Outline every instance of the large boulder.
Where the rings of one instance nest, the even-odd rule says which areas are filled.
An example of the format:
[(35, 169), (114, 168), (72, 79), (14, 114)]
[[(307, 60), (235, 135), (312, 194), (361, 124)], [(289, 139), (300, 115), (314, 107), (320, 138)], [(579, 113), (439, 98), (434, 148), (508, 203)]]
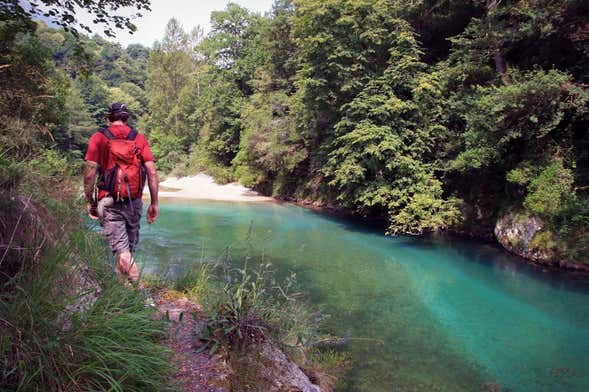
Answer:
[(320, 392), (323, 390), (317, 385), (313, 384), (307, 375), (294, 362), (290, 360), (278, 346), (269, 342), (265, 342), (261, 344), (260, 353), (264, 358), (265, 365), (261, 370), (262, 377), (267, 381), (267, 392), (297, 391), (298, 392)]
[(495, 237), (501, 245), (509, 251), (515, 254), (535, 262), (547, 264), (556, 264), (559, 260), (557, 249), (553, 246), (552, 235), (545, 227), (544, 222), (538, 217), (524, 213), (518, 213), (511, 211), (497, 219), (494, 231)]
[(549, 230), (541, 219), (526, 212), (519, 212), (511, 211), (498, 218), (494, 229), (494, 233), (497, 240), (502, 246), (510, 252), (536, 263), (551, 265), (573, 270), (588, 272), (589, 268), (588, 264), (566, 260), (558, 249), (559, 242), (555, 235)]

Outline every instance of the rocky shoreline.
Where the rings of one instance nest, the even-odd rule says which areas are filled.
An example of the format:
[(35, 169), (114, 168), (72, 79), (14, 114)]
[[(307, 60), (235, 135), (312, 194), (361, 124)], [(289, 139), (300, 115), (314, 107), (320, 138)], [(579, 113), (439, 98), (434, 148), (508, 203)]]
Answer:
[[(562, 257), (558, 249), (550, 244), (552, 234), (546, 230), (544, 222), (537, 217), (530, 215), (510, 211), (497, 220), (494, 230), (494, 234), (497, 241), (509, 252), (523, 258), (529, 262), (545, 266), (585, 273), (589, 273), (589, 264), (567, 260)], [(543, 236), (548, 238), (541, 242)]]
[[(450, 234), (499, 244), (505, 251), (521, 258), (526, 262), (556, 269), (589, 274), (589, 264), (571, 261), (561, 258), (557, 249), (542, 248), (533, 242), (535, 235), (542, 232), (544, 225), (537, 217), (530, 217), (526, 220), (513, 213), (509, 213), (498, 219), (493, 230), (486, 231), (482, 230), (449, 230)], [(320, 202), (308, 199), (279, 199), (279, 200), (318, 212), (345, 218), (353, 218), (358, 216), (346, 208), (331, 205), (327, 205)]]

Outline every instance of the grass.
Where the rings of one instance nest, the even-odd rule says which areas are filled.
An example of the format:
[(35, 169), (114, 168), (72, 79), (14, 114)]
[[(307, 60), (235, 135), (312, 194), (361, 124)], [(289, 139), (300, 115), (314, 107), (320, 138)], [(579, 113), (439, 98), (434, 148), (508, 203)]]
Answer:
[(34, 256), (26, 253), (15, 253), (8, 256), (20, 259), (15, 262), (7, 259), (7, 264), (19, 266), (16, 273), (4, 276), (0, 288), (0, 391), (160, 391), (173, 390), (169, 377), (171, 368), (168, 361), (169, 351), (158, 342), (165, 336), (167, 325), (153, 318), (154, 310), (145, 306), (145, 295), (135, 289), (120, 284), (106, 261), (108, 256), (103, 239), (82, 229), (77, 229), (51, 246), (44, 246), (42, 254)]
[(167, 325), (154, 319), (154, 309), (145, 307), (145, 296), (134, 288), (121, 285), (107, 262), (109, 255), (103, 238), (85, 230), (80, 218), (83, 205), (76, 195), (80, 180), (64, 169), (74, 167), (57, 155), (47, 155), (21, 164), (7, 159), (0, 160), (0, 182), (4, 197), (0, 202), (0, 241), (4, 246), (0, 263), (0, 391), (164, 391), (173, 389), (170, 380), (169, 351), (158, 342), (166, 335)]
[(267, 372), (267, 367), (257, 353), (259, 344), (270, 343), (279, 347), (308, 374), (311, 379), (325, 391), (335, 390), (349, 367), (349, 355), (345, 352), (333, 351), (325, 342), (338, 340), (322, 332), (321, 328), (326, 316), (320, 312), (312, 311), (297, 288), (296, 275), (292, 274), (281, 280), (276, 279), (271, 263), (259, 263), (252, 267), (253, 260), (246, 256), (246, 262), (240, 267), (229, 265), (225, 259), (214, 263), (202, 263), (168, 285), (171, 289), (182, 292), (190, 299), (204, 306), (207, 316), (197, 328), (197, 333), (202, 343), (201, 351), (207, 351), (210, 355), (220, 352), (224, 353), (233, 370), (231, 380), (232, 390), (263, 390), (264, 381), (263, 372)]
[(43, 157), (20, 163), (6, 159), (0, 160), (0, 186), (4, 196), (0, 202), (0, 239), (3, 246), (0, 262), (0, 391), (160, 391), (177, 390), (171, 382), (170, 352), (159, 342), (167, 335), (167, 322), (155, 320), (154, 309), (145, 306), (146, 296), (134, 288), (121, 285), (108, 262), (111, 257), (103, 237), (86, 230), (80, 217), (84, 206), (77, 194), (79, 179), (76, 166), (56, 153), (45, 153)]
[[(79, 211), (83, 209), (82, 203), (71, 197), (71, 174), (59, 172), (62, 161), (51, 159), (59, 163), (48, 167), (19, 166), (17, 171), (11, 163), (1, 162), (0, 185), (9, 196), (0, 201), (0, 233), (3, 242), (9, 245), (0, 262), (0, 391), (164, 391), (176, 389), (170, 378), (169, 351), (159, 343), (166, 336), (168, 324), (154, 318), (154, 309), (145, 306), (145, 295), (133, 288), (121, 285), (106, 261), (110, 256), (103, 238), (82, 228)], [(143, 280), (153, 287), (169, 289), (170, 295), (185, 295), (205, 308), (209, 314), (204, 329), (198, 331), (208, 344), (204, 347), (212, 353), (219, 349), (228, 354), (238, 372), (232, 382), (235, 390), (242, 390), (248, 378), (239, 363), (253, 363), (256, 344), (269, 341), (279, 345), (314, 376), (328, 392), (346, 363), (345, 356), (329, 356), (315, 344), (325, 338), (320, 332), (321, 314), (309, 310), (296, 288), (296, 277), (292, 275), (279, 282), (275, 279), (270, 263), (263, 263), (255, 268), (230, 266), (226, 259), (215, 263), (201, 263), (180, 278), (172, 281), (164, 276), (144, 276)]]

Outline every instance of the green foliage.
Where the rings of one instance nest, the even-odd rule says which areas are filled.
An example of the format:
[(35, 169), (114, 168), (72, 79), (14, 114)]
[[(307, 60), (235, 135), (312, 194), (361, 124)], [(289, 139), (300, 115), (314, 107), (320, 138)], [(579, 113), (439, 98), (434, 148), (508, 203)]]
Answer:
[(136, 44), (125, 48), (96, 37), (91, 39), (33, 23), (15, 11), (0, 23), (0, 38), (4, 46), (0, 74), (3, 84), (1, 112), (5, 126), (0, 136), (9, 156), (30, 157), (53, 143), (71, 156), (82, 156), (87, 138), (103, 120), (106, 108), (114, 100), (126, 101), (141, 131), (147, 132), (160, 169), (182, 175), (204, 170), (224, 182), (236, 179), (265, 193), (286, 198), (309, 198), (350, 208), (361, 214), (389, 218), (389, 233), (418, 233), (456, 227), (465, 211), (478, 211), (474, 222), (465, 222), (465, 227), (481, 226), (490, 232), (498, 212), (514, 207), (542, 216), (562, 238), (588, 231), (583, 210), (589, 178), (587, 88), (589, 61), (585, 21), (589, 8), (584, 1), (493, 2), (420, 0), (411, 2), (368, 0), (276, 0), (269, 14), (262, 16), (233, 3), (211, 15), (211, 32), (204, 37), (200, 28), (188, 33), (174, 19), (168, 24), (164, 38), (151, 50)]
[[(425, 66), (419, 59), (420, 54), (417, 42), (405, 21), (391, 19), (386, 22), (395, 27), (384, 30), (388, 35), (378, 40), (390, 45), (389, 49), (382, 49), (384, 58), (377, 61), (383, 65), (350, 102), (341, 107), (342, 117), (334, 126), (337, 137), (330, 145), (331, 151), (323, 170), (330, 182), (339, 191), (338, 200), (365, 213), (373, 209), (387, 212), (391, 221), (391, 233), (418, 233), (445, 228), (458, 222), (460, 216), (456, 201), (443, 199), (441, 183), (435, 176), (433, 170), (436, 156), (432, 153), (438, 139), (445, 135), (445, 128), (438, 123), (443, 119), (443, 112), (436, 98), (441, 95), (439, 82), (436, 77), (424, 74)], [(378, 34), (384, 15), (370, 17), (376, 21), (374, 34)]]
[(573, 189), (574, 177), (572, 171), (564, 167), (562, 160), (557, 159), (551, 163), (540, 172), (539, 175), (531, 180), (528, 186), (528, 193), (525, 198), (524, 203), (524, 207), (535, 214), (541, 217), (552, 218), (558, 215), (566, 206), (574, 196)]
[[(588, 62), (584, 19), (589, 9), (583, 1), (496, 2), (423, 0), (412, 2), (368, 0), (278, 0), (269, 14), (263, 17), (234, 4), (211, 15), (212, 31), (196, 47), (193, 75), (181, 70), (187, 91), (183, 99), (174, 98), (176, 118), (187, 119), (193, 132), (162, 137), (164, 130), (157, 127), (169, 120), (147, 117), (153, 125), (156, 150), (165, 167), (177, 166), (176, 174), (204, 169), (226, 180), (236, 177), (244, 184), (281, 198), (303, 197), (348, 207), (363, 215), (388, 217), (390, 234), (414, 234), (458, 227), (480, 227), (490, 233), (500, 210), (521, 207), (550, 221), (555, 233), (572, 233), (570, 226), (585, 231), (583, 213), (578, 213), (589, 179), (586, 128), (588, 123), (586, 80)], [(550, 177), (548, 168), (560, 159), (563, 171)], [(550, 200), (561, 197), (558, 208), (544, 205)], [(153, 73), (149, 83), (159, 83), (163, 78)]]
[(236, 175), (244, 185), (249, 186), (262, 187), (269, 184), (274, 185), (271, 193), (277, 196), (288, 195), (293, 188), (288, 186), (288, 182), (296, 182), (296, 178), (291, 180), (290, 175), (307, 157), (307, 152), (302, 139), (298, 134), (292, 118), (288, 115), (289, 109), (289, 97), (282, 91), (271, 91), (270, 76), (264, 72), (260, 72), (254, 84), (257, 92), (251, 96), (241, 112), (243, 129), (241, 133), (240, 149), (233, 161)]
[[(104, 245), (83, 233), (75, 233), (59, 250), (51, 251), (36, 265), (26, 260), (19, 274), (1, 288), (0, 315), (4, 325), (0, 333), (0, 387), (4, 390), (66, 390), (75, 391), (98, 390), (158, 391), (169, 390), (168, 378), (170, 369), (166, 357), (167, 351), (156, 342), (165, 336), (165, 324), (153, 319), (153, 310), (144, 307), (144, 296), (132, 289), (120, 285), (104, 263)], [(75, 287), (85, 279), (98, 285), (86, 287), (79, 293)], [(94, 292), (100, 286), (101, 296), (93, 302)], [(87, 267), (79, 264), (82, 254)]]
[(199, 44), (199, 51), (203, 54), (202, 83), (199, 92), (194, 116), (200, 128), (198, 144), (215, 166), (229, 167), (238, 152), (242, 128), (240, 112), (244, 103), (244, 96), (251, 93), (250, 82), (254, 75), (257, 66), (264, 61), (266, 53), (262, 48), (262, 40), (260, 36), (260, 30), (265, 28), (265, 20), (241, 7), (233, 3), (229, 3), (225, 10), (213, 12), (211, 16), (212, 32)]
[(79, 78), (75, 80), (76, 87), (86, 104), (86, 109), (94, 120), (96, 126), (101, 125), (105, 123), (105, 118), (108, 112), (108, 108), (112, 102), (109, 94), (108, 87), (105, 82), (95, 75), (88, 76), (90, 77)]
[(130, 7), (138, 11), (145, 10), (150, 11), (150, 0), (89, 0), (73, 2), (62, 0), (19, 1), (8, 0), (0, 1), (2, 17), (29, 19), (32, 16), (42, 16), (50, 19), (56, 24), (77, 35), (80, 28), (91, 34), (90, 25), (80, 20), (76, 13), (83, 11), (92, 17), (92, 23), (100, 25), (104, 29), (104, 33), (111, 37), (115, 37), (115, 29), (125, 29), (131, 32), (136, 31), (136, 26), (131, 22), (134, 18), (142, 16), (140, 12), (129, 15), (121, 15), (116, 12), (121, 8)]
[(148, 72), (149, 74), (146, 86), (146, 96), (149, 97), (148, 102), (149, 114), (142, 120), (142, 127), (148, 130), (154, 153), (161, 169), (170, 170), (177, 164), (188, 151), (189, 146), (198, 139), (192, 114), (199, 84), (197, 69), (198, 62), (193, 58), (194, 49), (200, 37), (197, 33), (187, 34), (177, 20), (171, 18), (166, 28), (166, 34), (161, 44), (157, 44), (150, 56)]
[(503, 61), (508, 82), (510, 71), (506, 64), (514, 64), (520, 69), (528, 70), (539, 67), (546, 70), (555, 68), (568, 71), (580, 79), (586, 82), (587, 57), (585, 52), (586, 38), (582, 32), (584, 24), (583, 20), (589, 11), (587, 3), (581, 0), (570, 0), (559, 2), (547, 0), (540, 0), (532, 2), (474, 2), (480, 16), (470, 19), (467, 27), (459, 34), (451, 39), (454, 49), (450, 57), (464, 63), (473, 63), (488, 66), (494, 63), (497, 68)]
[(60, 121), (60, 112), (63, 101), (59, 99), (53, 100), (54, 94), (59, 95), (59, 83), (53, 83), (50, 77), (50, 53), (43, 45), (35, 34), (35, 27), (16, 21), (0, 21), (0, 38), (2, 49), (0, 53), (0, 83), (3, 87), (0, 91), (0, 121), (3, 125), (0, 140), (4, 151), (8, 150), (10, 155), (22, 157), (28, 155), (43, 143), (51, 139), (48, 127)]
[(296, 290), (296, 275), (292, 274), (281, 281), (277, 281), (269, 263), (261, 263), (255, 268), (249, 268), (247, 261), (242, 269), (220, 264), (220, 270), (208, 280), (209, 285), (206, 291), (211, 299), (209, 315), (200, 331), (200, 339), (206, 342), (203, 348), (213, 352), (222, 346), (226, 346), (231, 350), (239, 352), (245, 348), (269, 340), (275, 340), (297, 354), (301, 354), (314, 345), (323, 337), (319, 332), (319, 326), (324, 317), (320, 313), (312, 314)]
[(0, 158), (0, 188), (5, 192), (9, 192), (15, 189), (21, 184), (22, 178), (24, 174), (23, 165), (8, 159)]
[[(287, 281), (286, 287), (273, 288), (276, 284), (270, 274), (269, 264), (261, 265), (258, 269), (251, 272), (246, 264), (242, 270), (230, 267), (225, 268), (222, 275), (222, 282), (218, 290), (214, 295), (215, 299), (209, 314), (199, 335), (199, 339), (205, 342), (202, 349), (208, 349), (211, 355), (222, 345), (228, 345), (230, 349), (238, 351), (253, 344), (259, 343), (270, 337), (272, 327), (278, 330), (278, 325), (271, 325), (276, 318), (280, 318), (280, 312), (289, 299), (291, 282)], [(280, 296), (276, 296), (279, 291), (283, 291)]]
[(211, 12), (211, 32), (201, 44), (200, 48), (210, 62), (221, 70), (228, 70), (238, 87), (244, 94), (248, 94), (249, 90), (248, 81), (252, 79), (257, 67), (264, 62), (266, 52), (261, 49), (260, 31), (265, 28), (265, 20), (234, 3), (229, 3), (224, 10)]
[(180, 278), (174, 280), (173, 285), (173, 289), (187, 294), (189, 298), (197, 303), (204, 305), (208, 302), (207, 298), (213, 277), (214, 266), (201, 260), (197, 267), (194, 267), (185, 272)]
[(472, 168), (478, 169), (493, 165), (504, 167), (512, 166), (533, 155), (543, 155), (557, 148), (559, 144), (568, 142), (571, 137), (571, 120), (583, 116), (586, 112), (587, 93), (570, 83), (570, 77), (562, 72), (554, 70), (548, 72), (540, 71), (513, 75), (513, 84), (497, 86), (478, 87), (473, 95), (468, 97), (464, 114), (465, 130), (461, 136), (464, 141), (464, 149), (453, 163), (454, 168), (461, 170)]
[(72, 176), (81, 174), (81, 162), (73, 162), (58, 151), (53, 149), (49, 149), (41, 152), (33, 159), (28, 162), (29, 175), (47, 177), (53, 177), (57, 179), (62, 178), (68, 178)]
[(272, 78), (272, 83), (279, 89), (284, 89), (288, 92), (292, 92), (294, 88), (294, 79), (297, 69), (297, 55), (298, 49), (292, 38), (292, 19), (295, 9), (294, 0), (276, 0), (273, 5), (272, 10), (272, 15), (267, 30), (262, 34), (264, 49), (267, 53), (268, 57), (266, 66)]
[(235, 82), (226, 71), (218, 73), (212, 67), (206, 67), (203, 74), (203, 85), (207, 87), (202, 90), (198, 98), (197, 111), (194, 115), (200, 127), (198, 144), (202, 147), (201, 151), (205, 153), (212, 162), (224, 166), (229, 166), (239, 147), (239, 141), (241, 129), (241, 122), (239, 116), (240, 110), (243, 103), (243, 97)]

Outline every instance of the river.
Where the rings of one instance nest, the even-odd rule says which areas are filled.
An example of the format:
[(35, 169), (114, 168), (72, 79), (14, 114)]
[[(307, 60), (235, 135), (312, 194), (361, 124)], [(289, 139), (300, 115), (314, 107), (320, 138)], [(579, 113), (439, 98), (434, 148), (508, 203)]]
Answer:
[(495, 391), (499, 385), (503, 391), (589, 391), (589, 279), (531, 266), (507, 254), (495, 246), (476, 241), (395, 237), (384, 237), (382, 229), (293, 206), (270, 203), (186, 202), (162, 202), (159, 221), (151, 227), (144, 223), (138, 258), (147, 271), (179, 273), (192, 264), (218, 257), (228, 246), (232, 257), (237, 260), (245, 253), (247, 230), (251, 227), (253, 248), (271, 262), (278, 273), (295, 272), (312, 305), (330, 315), (326, 327), (333, 334), (352, 336), (346, 349), (351, 352), (353, 364), (345, 391)]

